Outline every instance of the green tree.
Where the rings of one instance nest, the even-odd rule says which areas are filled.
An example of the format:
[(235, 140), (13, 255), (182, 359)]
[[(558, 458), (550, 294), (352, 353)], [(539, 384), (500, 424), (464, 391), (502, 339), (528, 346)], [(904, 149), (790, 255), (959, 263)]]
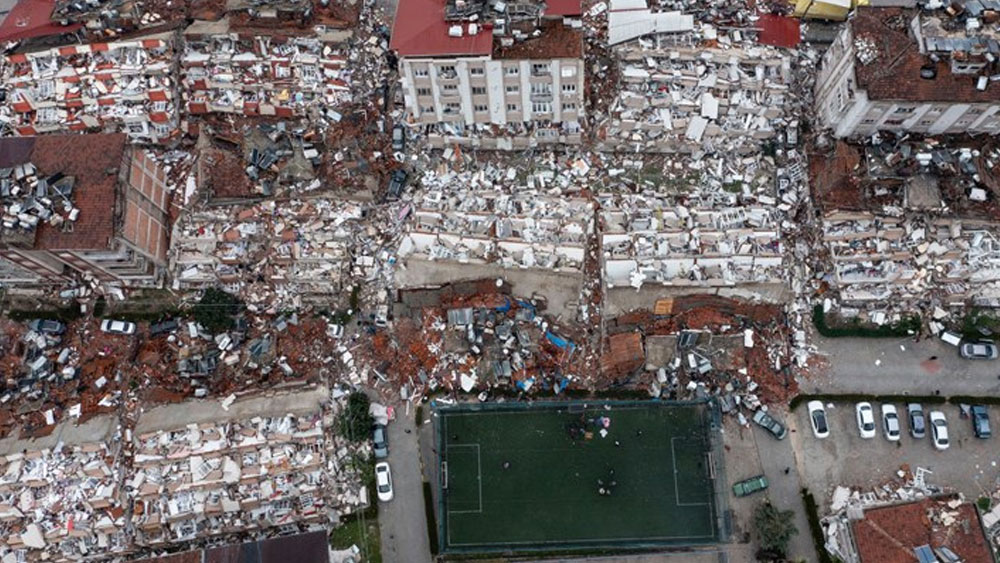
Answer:
[(767, 501), (757, 507), (754, 513), (754, 522), (759, 538), (760, 549), (757, 554), (758, 560), (779, 560), (785, 558), (791, 538), (799, 532), (793, 522), (794, 514), (792, 510), (779, 510)]
[(214, 334), (230, 330), (234, 325), (235, 317), (240, 311), (241, 302), (236, 296), (215, 288), (208, 288), (193, 309), (193, 314), (196, 321), (209, 332)]
[(369, 412), (370, 398), (362, 392), (353, 392), (348, 396), (348, 400), (346, 405), (339, 415), (338, 420), (339, 433), (344, 437), (353, 442), (361, 442), (368, 438), (375, 420)]

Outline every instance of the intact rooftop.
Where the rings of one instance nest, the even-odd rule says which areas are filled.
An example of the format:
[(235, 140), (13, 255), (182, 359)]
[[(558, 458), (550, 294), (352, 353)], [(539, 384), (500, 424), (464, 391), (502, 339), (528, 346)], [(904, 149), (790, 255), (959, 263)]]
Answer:
[[(987, 86), (985, 90), (977, 90), (978, 74), (953, 74), (948, 56), (940, 56), (937, 62), (920, 52), (920, 45), (909, 31), (910, 23), (916, 12), (895, 8), (880, 8), (860, 7), (850, 21), (854, 41), (871, 42), (874, 47), (873, 60), (865, 65), (859, 60), (854, 63), (858, 87), (866, 91), (870, 100), (896, 100), (917, 102), (984, 103), (996, 102), (1000, 97), (996, 86)], [(921, 68), (934, 68), (936, 78), (928, 79), (921, 77)], [(938, 20), (928, 17), (926, 23), (935, 28)]]
[(664, 403), (566, 402), (503, 406), (440, 408), (437, 420), (439, 463), (442, 477), (438, 498), (441, 544), (445, 552), (528, 551), (538, 549), (570, 549), (609, 546), (628, 547), (711, 544), (718, 540), (718, 513), (715, 503), (715, 470), (709, 436), (710, 405), (702, 403), (672, 404)]

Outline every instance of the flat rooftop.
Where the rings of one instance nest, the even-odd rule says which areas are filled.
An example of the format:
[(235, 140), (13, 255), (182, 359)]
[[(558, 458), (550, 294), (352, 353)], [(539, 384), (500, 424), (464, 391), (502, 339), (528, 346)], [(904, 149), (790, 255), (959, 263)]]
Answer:
[[(983, 91), (977, 90), (976, 85), (980, 74), (955, 74), (951, 72), (951, 62), (948, 56), (940, 56), (939, 62), (935, 63), (927, 56), (921, 53), (917, 40), (909, 33), (909, 25), (917, 12), (895, 8), (876, 8), (860, 7), (850, 22), (854, 40), (867, 42), (873, 46), (872, 60), (866, 65), (857, 60), (855, 65), (858, 87), (866, 91), (870, 100), (896, 100), (918, 102), (932, 102), (967, 103), (971, 102), (996, 103), (1000, 98), (998, 86), (989, 86)], [(932, 79), (921, 78), (921, 68), (931, 66), (936, 70), (936, 77)]]

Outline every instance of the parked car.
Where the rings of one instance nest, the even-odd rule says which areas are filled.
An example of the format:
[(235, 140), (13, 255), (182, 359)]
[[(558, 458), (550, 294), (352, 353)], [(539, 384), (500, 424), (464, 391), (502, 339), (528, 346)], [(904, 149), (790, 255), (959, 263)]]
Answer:
[(134, 334), (136, 330), (136, 325), (132, 322), (108, 319), (104, 319), (101, 323), (100, 327), (102, 331), (107, 333), (129, 335)]
[(807, 408), (813, 432), (816, 438), (825, 438), (829, 436), (829, 431), (827, 419), (824, 406), (821, 401), (815, 400), (807, 403)]
[(960, 356), (967, 359), (986, 360), (994, 360), (998, 358), (998, 349), (995, 343), (983, 340), (981, 341), (966, 341), (961, 344), (960, 349)]
[(28, 328), (35, 332), (42, 334), (61, 335), (66, 331), (66, 326), (62, 323), (56, 320), (40, 319), (33, 319), (27, 323)]
[(152, 324), (150, 327), (150, 336), (154, 337), (170, 333), (174, 331), (179, 327), (179, 323), (172, 319), (168, 319), (161, 322)]
[(376, 482), (377, 496), (380, 501), (387, 502), (391, 501), (393, 497), (393, 491), (390, 467), (387, 462), (380, 462), (375, 465)]
[(753, 417), (753, 421), (773, 435), (776, 439), (781, 440), (785, 438), (787, 434), (787, 429), (782, 423), (762, 410), (757, 410)]
[(929, 414), (929, 419), (934, 447), (939, 450), (945, 450), (950, 446), (949, 441), (947, 423), (944, 413), (940, 411), (931, 411)]
[(876, 434), (875, 427), (874, 412), (872, 406), (869, 402), (861, 402), (856, 405), (856, 415), (858, 427), (861, 438), (866, 439), (870, 439), (874, 438)]
[(405, 142), (406, 138), (405, 133), (405, 129), (402, 125), (398, 124), (392, 128), (392, 149), (397, 152), (402, 151), (405, 147)]
[(376, 459), (385, 459), (388, 455), (388, 444), (386, 427), (381, 424), (375, 424), (373, 430), (373, 436), (374, 454)]
[(890, 404), (883, 404), (881, 407), (883, 427), (887, 441), (899, 441), (901, 436), (901, 426), (896, 407)]
[(917, 439), (921, 439), (925, 436), (926, 428), (924, 413), (921, 405), (916, 403), (909, 403), (907, 406), (907, 412), (909, 420), (910, 433), (913, 438)]
[(733, 485), (733, 492), (736, 497), (744, 497), (767, 488), (768, 486), (768, 481), (764, 475), (760, 475), (741, 481)]
[(974, 433), (977, 438), (985, 439), (991, 437), (991, 432), (987, 408), (985, 405), (973, 405), (970, 409)]
[(397, 200), (401, 196), (406, 184), (408, 177), (408, 173), (402, 169), (398, 169), (392, 173), (387, 191), (387, 200)]

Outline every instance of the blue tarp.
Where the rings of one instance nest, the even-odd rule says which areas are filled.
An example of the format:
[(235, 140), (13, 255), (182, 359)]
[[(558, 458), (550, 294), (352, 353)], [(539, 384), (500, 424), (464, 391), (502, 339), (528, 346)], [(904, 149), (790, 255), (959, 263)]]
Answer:
[(521, 390), (525, 391), (529, 389), (534, 383), (534, 379), (533, 377), (526, 380), (517, 381), (516, 386)]
[(575, 344), (555, 334), (550, 331), (546, 331), (545, 335), (548, 340), (558, 347), (562, 349), (566, 349), (570, 351), (575, 350)]
[(509, 298), (505, 298), (505, 304), (499, 307), (495, 308), (496, 311), (501, 312), (506, 312), (508, 311), (513, 307)]

